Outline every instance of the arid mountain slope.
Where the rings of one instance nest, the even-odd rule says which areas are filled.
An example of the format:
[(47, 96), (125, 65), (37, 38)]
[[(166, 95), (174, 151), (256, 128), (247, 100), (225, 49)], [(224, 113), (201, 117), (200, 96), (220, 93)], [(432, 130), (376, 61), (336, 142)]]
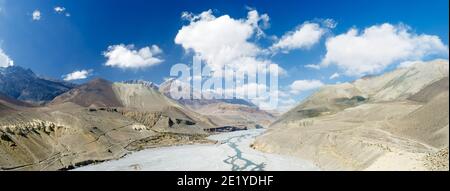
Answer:
[(4, 115), (8, 113), (13, 112), (15, 111), (14, 106), (15, 108), (15, 105), (11, 103), (9, 98), (7, 96), (0, 94), (0, 115)]
[(448, 60), (442, 60), (438, 59), (430, 62), (418, 62), (406, 68), (400, 68), (391, 72), (386, 73), (381, 76), (360, 79), (354, 82), (354, 85), (363, 92), (367, 93), (373, 102), (393, 101), (398, 100), (404, 100), (418, 92), (422, 89), (430, 84), (449, 76), (449, 69)]
[[(447, 90), (433, 97), (420, 108), (412, 112), (400, 119), (392, 122), (389, 126), (388, 130), (396, 134), (408, 137), (409, 138), (414, 139), (440, 149), (448, 146), (449, 140), (449, 90), (447, 85)], [(429, 87), (428, 90), (433, 93), (423, 93), (427, 95), (431, 95), (437, 91)], [(447, 80), (446, 78), (448, 86), (448, 77)], [(416, 98), (420, 96), (415, 96)]]
[(0, 93), (0, 116), (3, 115), (17, 111), (28, 107), (32, 107), (32, 105), (28, 103), (17, 100), (14, 99)]
[(79, 86), (67, 92), (56, 97), (50, 104), (58, 104), (67, 102), (71, 102), (79, 105), (85, 107), (121, 107), (122, 105), (116, 96), (112, 88), (112, 83), (103, 79), (95, 79), (87, 83)]
[(433, 83), (427, 86), (420, 91), (413, 95), (408, 98), (410, 100), (420, 102), (428, 102), (430, 101), (442, 93), (448, 92), (449, 88), (449, 79), (450, 78), (446, 77), (440, 80)]
[[(176, 101), (184, 106), (201, 114), (211, 119), (218, 126), (235, 126), (240, 127), (251, 128), (268, 127), (276, 118), (271, 114), (258, 108), (258, 107), (250, 102), (243, 99), (180, 99)], [(177, 82), (173, 79), (168, 80), (160, 85), (159, 91), (170, 98), (170, 92), (171, 86)], [(190, 89), (190, 85), (186, 84), (182, 84)], [(200, 95), (200, 92), (194, 92), (192, 93)]]
[(401, 68), (387, 73), (380, 76), (369, 77), (365, 77), (352, 83), (346, 83), (334, 85), (329, 85), (325, 86), (306, 99), (296, 107), (287, 112), (274, 123), (281, 121), (298, 120), (305, 118), (314, 117), (321, 115), (333, 114), (349, 107), (354, 107), (367, 102), (376, 103), (381, 102), (405, 100), (415, 94), (428, 85), (440, 80), (443, 78), (448, 77), (449, 71), (448, 61), (444, 60), (437, 60), (426, 63), (420, 62), (406, 68)]
[[(383, 75), (358, 80), (352, 83), (324, 87), (308, 98), (298, 106), (281, 117), (277, 122), (272, 125), (267, 133), (257, 138), (253, 147), (262, 151), (293, 155), (314, 161), (316, 165), (325, 170), (420, 170), (435, 169), (426, 165), (426, 156), (433, 154), (441, 149), (448, 148), (448, 139), (449, 135), (448, 126), (448, 61), (439, 60), (425, 63), (418, 63), (408, 68), (401, 68)], [(339, 105), (344, 101), (344, 106)]]
[(43, 107), (0, 116), (0, 168), (3, 170), (55, 170), (73, 167), (80, 164), (118, 158), (128, 153), (127, 146), (142, 139), (154, 136), (157, 134), (144, 126), (116, 112), (100, 111), (90, 111), (72, 103), (64, 103), (47, 107)]
[[(13, 108), (10, 103), (14, 103), (15, 100), (1, 101), (0, 130), (0, 168), (4, 170), (52, 170), (65, 169), (98, 161), (116, 159), (123, 156), (130, 151), (153, 147), (168, 145), (184, 144), (202, 141), (207, 134), (204, 130), (211, 127), (211, 123), (204, 117), (183, 107), (174, 101), (164, 96), (157, 90), (140, 83), (136, 84), (124, 83), (111, 83), (105, 80), (96, 79), (61, 95), (45, 107), (35, 107), (31, 108), (19, 107)], [(14, 108), (14, 112), (8, 112)]]
[[(127, 112), (134, 111), (147, 113), (160, 114), (168, 118), (169, 122), (171, 121), (182, 126), (189, 127), (188, 129), (181, 128), (177, 128), (177, 130), (185, 132), (192, 131), (199, 133), (205, 129), (215, 126), (215, 124), (211, 123), (209, 119), (185, 107), (160, 93), (157, 89), (153, 88), (141, 83), (134, 84), (126, 83), (114, 83), (112, 87), (116, 96)], [(172, 132), (173, 129), (165, 129)]]
[[(208, 119), (186, 108), (174, 101), (161, 94), (156, 88), (140, 81), (132, 81), (121, 83), (114, 83), (101, 79), (96, 79), (57, 97), (51, 104), (57, 104), (71, 102), (84, 107), (99, 108), (114, 108), (128, 115), (136, 115), (136, 119), (143, 120), (145, 114), (154, 122), (150, 123), (147, 120), (148, 125), (155, 125), (165, 131), (178, 131), (186, 133), (192, 131), (192, 133), (199, 133), (203, 131), (203, 128), (208, 128), (212, 125)], [(167, 128), (176, 125), (185, 127), (188, 129), (180, 128)], [(160, 125), (157, 121), (164, 124)]]
[(344, 84), (329, 85), (321, 89), (308, 98), (299, 105), (284, 114), (276, 121), (275, 121), (273, 125), (281, 122), (282, 123), (289, 121), (295, 121), (300, 120), (306, 118), (315, 117), (321, 115), (326, 115), (335, 113), (342, 110), (350, 107), (354, 107), (366, 102), (369, 96), (357, 88), (353, 84), (347, 83), (342, 83)]

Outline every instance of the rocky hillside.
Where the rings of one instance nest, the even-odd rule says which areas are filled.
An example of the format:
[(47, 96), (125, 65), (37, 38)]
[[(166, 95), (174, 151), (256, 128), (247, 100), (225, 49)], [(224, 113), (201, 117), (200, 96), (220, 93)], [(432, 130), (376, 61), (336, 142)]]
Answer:
[(54, 98), (50, 103), (51, 105), (59, 104), (67, 102), (71, 102), (79, 105), (85, 107), (121, 107), (122, 105), (120, 101), (116, 96), (112, 87), (113, 83), (103, 79), (98, 78), (90, 81)]
[(448, 75), (449, 65), (447, 60), (436, 60), (424, 63), (420, 62), (406, 68), (401, 68), (379, 76), (363, 78), (351, 83), (325, 86), (312, 95), (296, 107), (282, 116), (272, 125), (267, 133), (257, 138), (253, 147), (264, 151), (292, 155), (312, 160), (322, 169), (329, 170), (419, 170), (437, 169), (424, 164), (429, 164), (426, 157), (448, 147), (449, 134), (448, 125), (449, 116), (448, 101)]
[(157, 90), (141, 83), (113, 83), (100, 79), (96, 79), (71, 90), (57, 97), (49, 104), (43, 107), (30, 107), (26, 105), (19, 106), (20, 101), (1, 97), (0, 102), (0, 170), (53, 170), (73, 168), (73, 167), (106, 160), (117, 159), (134, 150), (139, 150), (150, 147), (154, 147), (202, 142), (207, 134), (206, 129), (213, 127), (212, 123), (206, 118), (184, 107), (163, 95)]
[(299, 120), (304, 118), (315, 117), (321, 115), (333, 114), (348, 108), (357, 106), (369, 102), (379, 102), (398, 101), (405, 100), (430, 84), (448, 76), (448, 60), (436, 60), (428, 63), (419, 62), (412, 66), (407, 68), (401, 68), (387, 73), (380, 76), (364, 77), (352, 83), (345, 83), (325, 86), (306, 99), (296, 107), (292, 109), (279, 118), (279, 121)]
[[(55, 98), (49, 105), (57, 105), (63, 103), (74, 103), (83, 107), (98, 108), (113, 108), (125, 112), (136, 112), (161, 115), (169, 118), (166, 120), (177, 121), (191, 121), (193, 125), (186, 125), (190, 127), (184, 130), (188, 131), (191, 130), (194, 132), (202, 131), (202, 128), (207, 128), (211, 124), (202, 122), (208, 120), (202, 116), (186, 108), (165, 96), (152, 86), (147, 83), (143, 83), (138, 81), (134, 82), (132, 81), (120, 83), (114, 83), (101, 79), (96, 79), (81, 85)], [(200, 128), (197, 124), (197, 121), (202, 124)]]
[(29, 102), (41, 104), (50, 101), (55, 97), (69, 90), (75, 86), (74, 84), (39, 77), (35, 74), (29, 69), (25, 69), (19, 66), (11, 66), (6, 68), (0, 67), (0, 93), (19, 100)]

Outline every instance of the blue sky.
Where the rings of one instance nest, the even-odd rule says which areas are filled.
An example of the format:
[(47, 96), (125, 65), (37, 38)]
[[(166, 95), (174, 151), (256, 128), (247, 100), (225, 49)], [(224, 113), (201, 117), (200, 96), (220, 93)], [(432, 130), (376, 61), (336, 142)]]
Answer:
[[(296, 80), (318, 80), (325, 84), (349, 81), (359, 77), (358, 75), (345, 75), (351, 69), (342, 67), (336, 59), (330, 58), (330, 64), (318, 70), (304, 67), (309, 64), (319, 64), (323, 61), (328, 50), (325, 43), (328, 39), (345, 33), (354, 27), (360, 31), (372, 26), (381, 26), (384, 22), (396, 27), (407, 25), (408, 34), (436, 36), (444, 45), (448, 47), (449, 25), (448, 0), (435, 0), (431, 1), (417, 0), (369, 0), (314, 1), (310, 0), (277, 1), (263, 0), (246, 1), (178, 0), (152, 1), (136, 0), (0, 0), (0, 49), (17, 65), (31, 69), (39, 74), (60, 79), (66, 74), (79, 70), (88, 70), (93, 71), (88, 78), (76, 82), (80, 83), (95, 77), (101, 77), (113, 81), (133, 79), (142, 79), (160, 83), (168, 76), (171, 66), (177, 63), (191, 63), (191, 57), (181, 45), (173, 41), (182, 27), (191, 23), (181, 18), (181, 13), (187, 11), (195, 15), (211, 9), (214, 16), (219, 17), (227, 14), (233, 19), (245, 19), (250, 10), (256, 10), (260, 15), (267, 14), (270, 18), (270, 27), (263, 29), (266, 36), (252, 41), (252, 43), (262, 48), (269, 48), (290, 31), (293, 32), (304, 23), (323, 23), (324, 19), (332, 19), (337, 23), (336, 27), (328, 29), (317, 42), (307, 48), (295, 48), (284, 53), (279, 52), (267, 59), (279, 65), (288, 72), (280, 78), (280, 86), (286, 89)], [(156, 44), (163, 52), (157, 56), (165, 61), (152, 66), (138, 69), (128, 69), (104, 66), (108, 59), (102, 54), (110, 45), (133, 44), (138, 49)], [(399, 62), (411, 59), (418, 60), (438, 58), (448, 58), (448, 53), (429, 54), (425, 53), (419, 56), (405, 56), (390, 62), (379, 71), (360, 74), (378, 73), (395, 68)], [(39, 20), (33, 20), (33, 13), (37, 9), (41, 14)], [(53, 9), (57, 6), (64, 7), (64, 13), (59, 14)], [(297, 99), (305, 96), (310, 91), (306, 90), (301, 95), (295, 95)], [(329, 79), (334, 72), (340, 74), (338, 78)]]

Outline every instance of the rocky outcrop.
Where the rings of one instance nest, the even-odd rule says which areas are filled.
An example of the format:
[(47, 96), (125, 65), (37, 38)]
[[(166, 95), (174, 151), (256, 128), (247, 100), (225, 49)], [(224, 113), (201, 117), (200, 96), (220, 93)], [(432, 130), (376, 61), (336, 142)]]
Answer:
[(207, 133), (194, 122), (168, 117), (162, 112), (121, 111), (117, 109), (88, 109), (72, 103), (64, 103), (48, 107), (35, 108), (6, 115), (0, 116), (0, 169), (5, 170), (63, 170), (106, 160), (118, 159), (131, 151), (147, 148), (183, 144), (202, 143)]
[(156, 133), (146, 129), (142, 130), (135, 127), (140, 125), (136, 122), (123, 116), (119, 113), (114, 113), (106, 111), (96, 111), (95, 114), (81, 107), (71, 104), (58, 105), (59, 108), (40, 108), (0, 117), (0, 168), (4, 170), (54, 170), (70, 168), (81, 164), (85, 164), (90, 162), (107, 160), (119, 158), (128, 152), (125, 148), (128, 144), (141, 139), (156, 135)]
[(449, 148), (447, 147), (442, 149), (437, 152), (432, 154), (428, 154), (425, 158), (425, 164), (428, 169), (434, 171), (449, 171)]

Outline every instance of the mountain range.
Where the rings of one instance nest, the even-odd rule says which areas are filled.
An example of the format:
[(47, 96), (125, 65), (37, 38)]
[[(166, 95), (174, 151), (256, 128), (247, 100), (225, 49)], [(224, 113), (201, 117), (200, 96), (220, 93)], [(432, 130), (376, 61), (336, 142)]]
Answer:
[(1, 93), (15, 99), (32, 103), (41, 104), (45, 103), (52, 100), (55, 97), (75, 87), (75, 84), (70, 83), (57, 80), (43, 78), (38, 76), (32, 71), (29, 69), (25, 69), (19, 66), (12, 66), (8, 67), (0, 67), (0, 93)]
[[(268, 112), (260, 109), (248, 100), (236, 98), (237, 99), (173, 99), (186, 107), (212, 119), (218, 126), (236, 126), (254, 128), (268, 127), (275, 119), (275, 116)], [(170, 89), (177, 81), (174, 79), (167, 80), (159, 86), (159, 91), (168, 97), (173, 98), (170, 94)], [(186, 89), (192, 89), (190, 85), (183, 84)], [(192, 94), (200, 97), (200, 92), (193, 92)]]
[[(57, 97), (46, 106), (32, 107), (7, 97), (1, 97), (0, 109), (0, 168), (4, 170), (52, 170), (69, 169), (77, 166), (106, 160), (117, 159), (132, 151), (152, 147), (200, 142), (207, 133), (203, 130), (211, 127), (207, 119), (186, 109), (162, 95), (157, 91), (141, 84), (112, 83), (101, 79), (96, 79), (88, 83), (75, 88)], [(114, 94), (100, 94), (99, 91), (109, 91)]]
[[(133, 80), (121, 82), (112, 82), (98, 78), (80, 85), (75, 85), (68, 83), (45, 79), (37, 76), (30, 70), (15, 66), (1, 69), (0, 118), (0, 170), (55, 170), (68, 169), (92, 163), (119, 158), (134, 150), (171, 145), (199, 143), (207, 141), (204, 137), (208, 135), (211, 129), (237, 125), (233, 120), (222, 120), (219, 124), (214, 115), (203, 115), (196, 112), (186, 105), (170, 98), (161, 93), (159, 86), (151, 82), (139, 80)], [(247, 121), (236, 128), (254, 128), (258, 121)], [(252, 105), (252, 111), (258, 109)]]
[(365, 77), (352, 82), (325, 86), (307, 98), (296, 107), (282, 115), (272, 124), (267, 132), (256, 139), (253, 148), (268, 152), (291, 155), (311, 160), (322, 169), (329, 170), (448, 170), (449, 117), (449, 80), (448, 76), (449, 70), (448, 60), (437, 60), (428, 62), (418, 62), (409, 67), (397, 69), (379, 76)]
[(0, 69), (0, 170), (65, 170), (93, 163), (120, 158), (133, 151), (156, 147), (210, 142), (204, 137), (225, 130), (240, 130), (269, 127), (264, 134), (256, 138), (251, 147), (261, 151), (297, 157), (312, 161), (319, 168), (325, 170), (448, 170), (449, 114), (449, 60), (435, 60), (428, 62), (418, 62), (410, 66), (396, 69), (378, 76), (367, 76), (352, 82), (324, 86), (289, 111), (279, 116), (260, 109), (247, 100), (241, 99), (174, 99), (168, 92), (176, 81), (171, 79), (159, 85), (141, 80), (114, 82), (98, 78), (79, 85), (39, 77), (30, 70), (15, 66)]

